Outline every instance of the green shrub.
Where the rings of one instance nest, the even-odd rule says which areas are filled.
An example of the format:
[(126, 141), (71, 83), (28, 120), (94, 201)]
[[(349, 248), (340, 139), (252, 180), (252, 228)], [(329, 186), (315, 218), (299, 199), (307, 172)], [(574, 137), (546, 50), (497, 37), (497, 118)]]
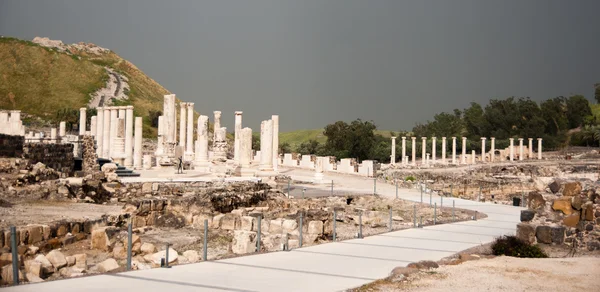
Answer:
[(502, 255), (523, 258), (547, 258), (548, 256), (539, 246), (530, 244), (514, 236), (505, 236), (496, 239), (492, 246), (492, 250), (494, 255)]
[(415, 181), (416, 180), (415, 177), (411, 176), (409, 176), (405, 178), (405, 181)]

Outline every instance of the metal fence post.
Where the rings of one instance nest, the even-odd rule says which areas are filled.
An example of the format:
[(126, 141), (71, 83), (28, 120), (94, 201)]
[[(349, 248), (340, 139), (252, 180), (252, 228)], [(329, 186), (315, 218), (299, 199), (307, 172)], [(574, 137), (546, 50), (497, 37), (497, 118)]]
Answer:
[(302, 247), (303, 243), (303, 235), (302, 231), (303, 227), (303, 215), (304, 214), (300, 213), (299, 224), (299, 247)]
[(475, 213), (474, 220), (477, 221), (477, 219), (478, 211), (475, 211)]
[(393, 211), (391, 207), (390, 206), (389, 213), (389, 231), (391, 232), (393, 229), (393, 219), (392, 221)]
[(375, 196), (376, 192), (376, 177), (374, 177), (374, 189), (373, 193)]
[(478, 202), (482, 202), (481, 201), (482, 188), (480, 185), (479, 188)]
[(437, 219), (437, 203), (438, 202), (434, 203), (434, 225), (436, 225)]
[(429, 191), (430, 197), (430, 208), (432, 205), (432, 191), (431, 190)]
[(521, 207), (525, 207), (524, 196), (524, 191), (522, 191), (521, 198)]
[(423, 216), (420, 216), (419, 228), (423, 228), (423, 224), (422, 223)]
[(421, 203), (423, 203), (423, 186), (421, 183), (420, 187), (421, 193)]
[(162, 267), (166, 268), (170, 268), (169, 263), (169, 250), (170, 244), (168, 243), (166, 243), (165, 258), (165, 265)]
[(359, 215), (359, 231), (358, 238), (363, 238), (362, 233), (362, 212), (360, 212)]
[(453, 184), (451, 184), (450, 189), (450, 194), (453, 198)]
[(414, 204), (413, 207), (413, 227), (417, 227), (416, 222), (417, 219), (416, 218), (417, 213), (416, 204)]
[(131, 268), (132, 262), (132, 225), (131, 218), (129, 219), (128, 228), (128, 235), (127, 254), (127, 271), (130, 271), (132, 267)]
[[(204, 238), (203, 253), (203, 257), (204, 261), (207, 261), (207, 253), (208, 245), (207, 247), (208, 239), (208, 219), (205, 219), (204, 222)], [(260, 228), (259, 226), (258, 228)]]
[(337, 219), (336, 215), (336, 211), (334, 208), (333, 213), (333, 240), (335, 243), (336, 239), (336, 217)]
[(18, 266), (19, 268), (18, 255), (18, 251), (17, 240), (16, 229), (15, 225), (10, 227), (11, 237), (11, 248), (12, 258), (13, 280), (13, 285), (19, 285), (19, 271)]
[(257, 218), (257, 245), (256, 243), (257, 252), (260, 252), (261, 250), (261, 226), (262, 214), (259, 214)]

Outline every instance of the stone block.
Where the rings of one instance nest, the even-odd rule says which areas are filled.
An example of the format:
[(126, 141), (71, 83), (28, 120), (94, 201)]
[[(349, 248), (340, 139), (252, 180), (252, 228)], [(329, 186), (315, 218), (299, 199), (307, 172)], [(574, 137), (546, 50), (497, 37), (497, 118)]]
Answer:
[[(12, 285), (14, 281), (13, 276), (13, 274), (12, 265), (8, 265), (1, 268), (1, 270), (0, 275), (3, 281), (10, 285)], [(19, 279), (19, 283), (24, 281), (24, 277), (21, 271), (19, 270), (18, 275)]]
[[(141, 243), (141, 238), (136, 234), (132, 234), (132, 246), (136, 244), (137, 243)], [(124, 240), (123, 238), (123, 246), (126, 247), (128, 246), (128, 236), (125, 236)]]
[(535, 230), (533, 226), (529, 224), (525, 223), (518, 223), (517, 226), (516, 237), (522, 240), (531, 244), (535, 243)]
[(240, 217), (237, 216), (232, 214), (226, 214), (221, 220), (220, 228), (224, 230), (234, 230), (239, 229), (240, 223)]
[(46, 255), (46, 259), (50, 262), (55, 269), (58, 270), (63, 267), (67, 266), (67, 261), (65, 256), (60, 251), (56, 250), (53, 250)]
[(580, 182), (569, 182), (564, 185), (563, 193), (562, 191), (563, 196), (567, 196), (571, 197), (580, 194), (582, 190), (582, 186)]
[(555, 227), (551, 227), (551, 233), (552, 243), (560, 245), (564, 243), (565, 233), (566, 230), (565, 227), (561, 226), (553, 226)]
[(562, 211), (565, 215), (569, 215), (573, 213), (573, 210), (571, 204), (571, 198), (566, 198), (562, 197), (564, 198), (559, 198), (555, 200), (554, 201), (552, 207), (553, 210), (558, 211)]
[(44, 240), (43, 231), (43, 227), (40, 225), (31, 225), (27, 227), (29, 235), (28, 242), (30, 244), (34, 244), (40, 242)]
[(278, 219), (271, 220), (269, 226), (269, 233), (274, 234), (279, 234), (283, 232), (283, 228), (282, 227), (284, 220), (285, 219), (280, 218), (276, 218)]
[(528, 208), (535, 210), (542, 208), (545, 206), (546, 202), (542, 195), (538, 192), (537, 191), (533, 191), (528, 194), (527, 202), (528, 206)]
[(73, 256), (75, 259), (75, 267), (86, 270), (87, 268), (87, 255), (85, 254), (77, 254)]
[(580, 195), (576, 195), (576, 196), (571, 197), (571, 204), (573, 209), (577, 210), (581, 210), (582, 204), (583, 204), (583, 200), (581, 196)]
[(548, 244), (552, 243), (551, 228), (550, 226), (537, 226), (536, 231), (536, 238), (539, 244), (540, 243)]
[(297, 224), (296, 220), (289, 219), (285, 219), (282, 224), (282, 231), (285, 233), (290, 233), (298, 228), (298, 224)]
[(593, 221), (594, 219), (594, 210), (592, 202), (586, 202), (582, 207), (582, 212), (581, 219), (587, 221)]
[(213, 217), (211, 222), (210, 223), (210, 228), (215, 229), (216, 229), (220, 228), (222, 219), (225, 217), (225, 214), (219, 214)]
[(91, 236), (91, 248), (93, 249), (97, 249), (103, 251), (109, 251), (110, 243), (109, 237), (108, 236), (106, 232), (106, 227), (101, 227), (103, 228), (98, 228), (92, 231)]
[(149, 254), (154, 253), (156, 252), (156, 248), (153, 244), (149, 243), (143, 243), (140, 248), (142, 253), (145, 254)]
[(553, 194), (555, 194), (559, 192), (562, 185), (562, 181), (558, 180), (556, 180), (554, 181), (548, 185), (548, 187)]
[(39, 254), (41, 255), (36, 256), (34, 260), (35, 261), (40, 263), (41, 265), (41, 270), (44, 275), (48, 275), (54, 273), (55, 271), (55, 269), (51, 262), (43, 255)]
[(232, 252), (236, 254), (242, 254), (251, 253), (256, 251), (256, 238), (257, 240), (256, 232), (241, 230), (234, 231), (234, 236), (232, 244)]
[(563, 220), (563, 224), (566, 226), (571, 227), (576, 227), (580, 220), (580, 214), (579, 212), (575, 212), (570, 215), (566, 216)]
[(118, 246), (113, 247), (112, 256), (116, 259), (126, 259), (127, 257), (127, 251), (125, 247), (121, 245), (116, 245)]
[[(254, 227), (257, 223), (257, 219), (255, 217), (249, 216), (242, 216), (241, 219), (241, 230), (252, 231)], [(261, 222), (262, 224), (262, 219)]]
[(42, 268), (42, 266), (40, 262), (33, 260), (26, 260), (24, 264), (26, 273), (30, 273), (37, 276), (38, 277), (43, 277), (44, 275)]
[(74, 266), (76, 262), (76, 260), (74, 256), (67, 256), (65, 257), (67, 261), (67, 266)]
[(195, 263), (200, 261), (200, 257), (198, 252), (194, 250), (188, 250), (184, 252), (183, 253), (182, 255), (191, 263)]
[(323, 234), (324, 229), (324, 225), (322, 221), (318, 220), (313, 220), (315, 221), (310, 221), (308, 225), (308, 233), (310, 234), (314, 234), (319, 235)]
[(520, 219), (521, 222), (527, 222), (532, 221), (535, 215), (535, 211), (531, 210), (521, 210)]
[(111, 258), (108, 259), (96, 265), (97, 270), (102, 273), (109, 272), (115, 270), (119, 268), (119, 266), (116, 260)]
[[(152, 262), (157, 265), (161, 265), (161, 259), (166, 258), (166, 250), (162, 250), (153, 254), (152, 255)], [(168, 259), (169, 263), (173, 263), (174, 262), (178, 259), (178, 255), (177, 251), (170, 247), (169, 248), (168, 250), (169, 254), (169, 258)]]

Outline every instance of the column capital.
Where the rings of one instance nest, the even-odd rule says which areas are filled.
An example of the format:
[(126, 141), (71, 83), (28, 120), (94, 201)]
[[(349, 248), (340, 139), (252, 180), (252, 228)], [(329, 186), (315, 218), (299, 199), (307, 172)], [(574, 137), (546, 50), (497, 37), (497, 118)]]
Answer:
[(402, 140), (406, 140), (406, 137), (402, 137), (401, 136)]
[(412, 140), (416, 140), (416, 137), (411, 137)]
[(534, 139), (532, 138), (528, 138), (529, 141), (532, 141)]
[(509, 138), (510, 141), (514, 141), (514, 138)]
[(194, 107), (194, 103), (192, 102), (188, 102), (187, 105), (188, 107), (193, 108)]
[(222, 114), (221, 113), (221, 111), (213, 111), (213, 114), (218, 115)]
[(243, 111), (235, 111), (235, 115), (242, 115), (243, 113)]
[(426, 140), (428, 138), (426, 137), (421, 137), (422, 140)]
[(521, 138), (518, 138), (519, 141), (523, 141), (525, 139)]
[(443, 138), (442, 136), (442, 140), (446, 140), (446, 139), (445, 135)]
[(542, 141), (542, 138), (537, 138), (538, 141)]
[(457, 138), (455, 137), (450, 137), (454, 140)]
[(126, 109), (128, 110), (132, 110), (135, 108), (131, 105), (127, 106), (126, 105)]
[(490, 140), (495, 140), (495, 137), (490, 137)]
[(461, 136), (462, 140), (467, 140), (467, 137), (462, 137)]
[(480, 139), (484, 141), (488, 138), (485, 137), (481, 137)]
[(436, 140), (438, 138), (434, 136), (433, 135), (432, 140)]
[(86, 111), (86, 108), (84, 107), (82, 107), (78, 110), (82, 111)]
[(394, 140), (398, 137), (396, 137), (392, 136), (391, 139)]

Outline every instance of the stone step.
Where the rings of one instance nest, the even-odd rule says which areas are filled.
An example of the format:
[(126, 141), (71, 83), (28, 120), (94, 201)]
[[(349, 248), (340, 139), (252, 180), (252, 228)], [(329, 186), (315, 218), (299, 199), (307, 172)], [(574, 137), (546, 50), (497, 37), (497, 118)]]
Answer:
[(134, 170), (126, 169), (117, 169), (116, 172), (117, 174), (132, 173), (133, 171)]
[(121, 177), (138, 177), (141, 175), (138, 173), (130, 172), (132, 173), (118, 173), (118, 176)]

